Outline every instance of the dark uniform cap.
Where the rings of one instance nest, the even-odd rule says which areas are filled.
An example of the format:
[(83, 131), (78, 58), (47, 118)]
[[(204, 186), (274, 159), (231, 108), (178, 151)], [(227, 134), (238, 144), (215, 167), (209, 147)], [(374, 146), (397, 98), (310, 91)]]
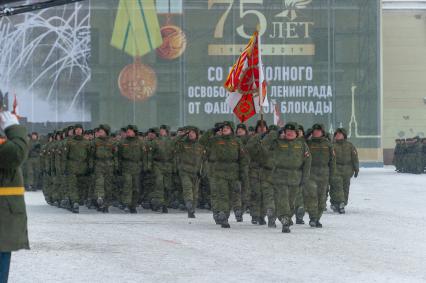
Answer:
[(195, 126), (186, 126), (185, 129), (185, 131), (193, 131), (197, 133), (198, 135), (199, 133), (199, 128)]
[(125, 127), (123, 127), (119, 130), (122, 132), (126, 132), (127, 130), (127, 128)]
[(347, 138), (347, 133), (346, 129), (342, 128), (338, 128), (338, 130), (337, 128), (334, 134), (335, 137), (338, 132), (339, 134), (339, 132), (343, 134), (345, 139)]
[(149, 128), (148, 131), (148, 133), (153, 133), (157, 135), (159, 134), (158, 128)]
[(223, 125), (222, 128), (226, 126), (230, 127), (233, 132), (234, 130), (234, 126), (235, 126), (233, 122), (231, 121), (225, 121), (221, 124)]
[(303, 131), (304, 133), (304, 127), (300, 124), (298, 124), (298, 128), (297, 128), (299, 131)]
[(243, 129), (247, 131), (247, 128), (245, 124), (241, 123), (237, 125), (236, 129), (238, 130), (239, 129)]
[(297, 123), (293, 122), (289, 122), (285, 124), (284, 129), (285, 130), (292, 130), (297, 131), (299, 128)]
[(134, 131), (136, 135), (138, 132), (138, 127), (135, 125), (128, 125), (126, 129), (126, 130), (130, 130), (129, 129)]
[(109, 135), (111, 131), (111, 127), (107, 124), (100, 124), (98, 128), (99, 129), (101, 129), (105, 131), (107, 135)]
[(83, 129), (83, 125), (78, 123), (74, 125), (74, 129), (80, 128)]
[(321, 124), (317, 124), (319, 123), (315, 124), (312, 126), (312, 130), (320, 130), (325, 131), (324, 126)]
[(253, 126), (249, 126), (248, 129), (248, 130), (252, 132), (256, 130), (255, 129)]
[(71, 125), (67, 127), (66, 130), (67, 131), (74, 130), (75, 128), (75, 126)]
[(161, 124), (160, 129), (163, 129), (167, 131), (170, 131), (170, 126), (166, 125), (162, 125)]

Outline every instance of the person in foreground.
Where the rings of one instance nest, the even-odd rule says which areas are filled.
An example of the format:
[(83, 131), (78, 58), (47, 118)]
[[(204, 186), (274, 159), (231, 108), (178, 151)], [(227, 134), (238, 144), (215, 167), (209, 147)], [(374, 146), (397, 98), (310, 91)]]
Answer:
[(0, 139), (0, 282), (7, 282), (8, 280), (11, 252), (23, 249), (29, 249), (29, 245), (27, 227), (27, 218), (24, 197), (24, 186), (22, 172), (20, 167), (28, 154), (29, 143), (25, 127), (19, 125), (17, 117), (12, 113), (0, 110), (0, 129), (4, 131), (6, 138)]

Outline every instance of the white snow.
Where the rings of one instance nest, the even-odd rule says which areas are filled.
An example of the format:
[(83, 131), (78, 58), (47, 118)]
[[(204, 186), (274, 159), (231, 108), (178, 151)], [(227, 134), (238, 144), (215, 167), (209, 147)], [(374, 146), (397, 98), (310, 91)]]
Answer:
[(77, 215), (46, 205), (41, 193), (26, 193), (28, 209), (31, 250), (13, 253), (10, 282), (213, 282), (414, 282), (426, 282), (426, 227), (425, 223), (426, 205), (426, 175), (397, 174), (391, 168), (381, 169), (362, 169), (359, 178), (352, 181), (351, 200), (345, 216), (326, 212), (322, 220), (324, 229), (316, 229), (305, 226), (293, 226), (291, 234), (282, 234), (279, 223), (277, 230), (250, 224), (250, 217), (245, 215), (245, 223), (236, 223), (232, 216), (231, 229), (226, 230), (214, 225), (211, 213), (198, 210), (196, 219), (189, 221), (183, 212), (160, 214), (144, 211), (136, 215), (126, 215), (117, 210), (105, 215), (84, 209)]

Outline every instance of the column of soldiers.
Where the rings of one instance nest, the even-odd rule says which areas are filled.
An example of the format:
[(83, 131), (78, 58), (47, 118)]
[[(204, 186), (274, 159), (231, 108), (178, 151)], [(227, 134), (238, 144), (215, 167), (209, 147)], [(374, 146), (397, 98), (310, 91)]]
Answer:
[(224, 228), (230, 228), (229, 219), (232, 211), (237, 222), (242, 222), (244, 213), (250, 213), (252, 224), (276, 228), (277, 219), (282, 225), (282, 232), (289, 233), (295, 216), (295, 224), (304, 224), (305, 212), (309, 217), (309, 226), (317, 228), (322, 228), (321, 218), (329, 196), (333, 212), (343, 214), (348, 203), (350, 179), (358, 176), (359, 168), (356, 148), (348, 141), (346, 131), (342, 128), (337, 129), (332, 138), (328, 135), (323, 125), (317, 123), (305, 132), (302, 126), (295, 123), (288, 123), (283, 127), (269, 126), (263, 121), (258, 121), (254, 128), (241, 124), (236, 126), (231, 122), (225, 121), (204, 132), (193, 126), (181, 127), (173, 136), (166, 125), (150, 129), (145, 133), (139, 132), (136, 125), (130, 125), (113, 134), (109, 125), (103, 124), (93, 130), (84, 131), (82, 125), (77, 124), (50, 134), (42, 145), (36, 133), (31, 136), (32, 148), (27, 163), (27, 190), (42, 188), (47, 203), (78, 213), (81, 205), (107, 214), (111, 206), (118, 207), (126, 213), (137, 213), (138, 206), (161, 213), (168, 213), (169, 208), (186, 210), (189, 218), (195, 218), (195, 208), (206, 208), (212, 210), (214, 222)]
[(426, 172), (426, 138), (421, 139), (417, 135), (417, 137), (405, 139), (396, 139), (395, 141), (396, 145), (394, 150), (394, 154), (393, 163), (395, 166), (397, 172), (404, 173), (421, 174)]

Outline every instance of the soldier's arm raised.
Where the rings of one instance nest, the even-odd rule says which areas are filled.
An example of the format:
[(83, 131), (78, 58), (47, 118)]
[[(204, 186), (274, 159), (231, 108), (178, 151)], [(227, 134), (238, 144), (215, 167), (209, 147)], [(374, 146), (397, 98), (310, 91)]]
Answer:
[(29, 142), (26, 136), (26, 131), (25, 127), (17, 125), (8, 127), (5, 131), (7, 138), (7, 140), (0, 142), (0, 168), (16, 168), (20, 166), (23, 162), (28, 154), (29, 146)]

